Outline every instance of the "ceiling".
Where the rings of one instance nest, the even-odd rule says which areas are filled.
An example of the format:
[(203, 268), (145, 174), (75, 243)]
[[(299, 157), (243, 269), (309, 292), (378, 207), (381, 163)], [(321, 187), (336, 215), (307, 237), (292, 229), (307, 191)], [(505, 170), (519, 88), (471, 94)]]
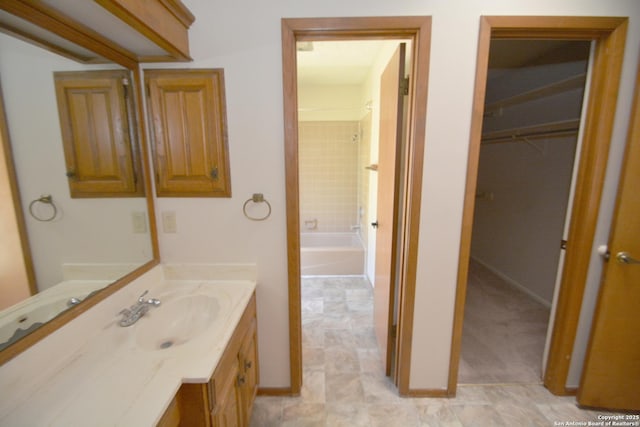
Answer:
[(397, 41), (377, 40), (363, 40), (361, 41), (346, 41), (298, 42), (297, 68), (298, 72), (298, 83), (305, 85), (355, 85), (360, 84), (364, 81), (381, 50), (388, 43), (397, 44)]
[[(329, 41), (298, 42), (297, 66), (298, 70), (298, 82), (302, 85), (354, 85), (361, 84), (366, 78), (371, 67), (380, 53), (387, 43), (397, 44), (397, 40), (360, 40), (358, 41)], [(489, 62), (489, 69), (504, 69), (581, 60), (588, 56), (590, 43), (561, 40), (492, 40), (490, 49)]]
[(489, 56), (489, 68), (494, 69), (517, 68), (525, 66), (547, 65), (557, 63), (581, 60), (588, 56), (590, 48), (590, 41), (544, 40), (517, 40), (495, 39), (491, 41)]

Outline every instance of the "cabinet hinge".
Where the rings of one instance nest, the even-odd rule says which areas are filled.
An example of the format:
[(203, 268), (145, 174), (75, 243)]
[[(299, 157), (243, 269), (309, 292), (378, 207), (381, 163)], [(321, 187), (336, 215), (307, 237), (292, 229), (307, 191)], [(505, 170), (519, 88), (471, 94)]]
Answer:
[(407, 77), (405, 78), (403, 78), (400, 82), (399, 88), (402, 95), (408, 95), (409, 93), (409, 78)]
[(567, 248), (567, 242), (568, 244), (567, 240), (563, 240), (565, 239), (561, 240), (561, 244), (560, 247), (562, 250), (566, 250)]

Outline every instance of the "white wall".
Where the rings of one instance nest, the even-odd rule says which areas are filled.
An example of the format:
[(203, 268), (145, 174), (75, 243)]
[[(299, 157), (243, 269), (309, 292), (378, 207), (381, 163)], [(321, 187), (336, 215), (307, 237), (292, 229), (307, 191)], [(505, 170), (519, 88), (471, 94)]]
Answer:
[[(37, 285), (42, 290), (62, 281), (62, 263), (144, 263), (152, 258), (149, 233), (133, 233), (132, 212), (147, 212), (144, 197), (125, 198), (71, 199), (68, 187), (53, 76), (54, 71), (79, 71), (91, 68), (48, 52), (0, 33), (0, 73), (9, 129), (27, 229), (34, 265)], [(51, 222), (38, 222), (28, 214), (29, 203), (44, 194), (51, 194), (59, 212), (57, 219)], [(42, 215), (51, 212), (43, 208)], [(94, 68), (105, 68), (112, 67), (102, 65)]]
[[(184, 0), (197, 18), (189, 34), (194, 63), (172, 65), (176, 67), (224, 67), (225, 71), (230, 156), (233, 197), (228, 199), (157, 199), (158, 212), (175, 210), (179, 228), (176, 234), (160, 234), (161, 254), (164, 261), (256, 262), (258, 266), (258, 306), (261, 372), (261, 386), (266, 387), (286, 387), (289, 383), (289, 362), (284, 157), (283, 146), (281, 17), (300, 17), (412, 15), (431, 15), (433, 20), (427, 125), (417, 277), (416, 301), (410, 386), (417, 389), (443, 389), (447, 386), (464, 189), (480, 15), (566, 15), (631, 16), (610, 163), (596, 245), (606, 240), (614, 201), (619, 166), (623, 150), (638, 57), (640, 5), (636, 0), (605, 2), (598, 0), (523, 0), (517, 3), (501, 0), (471, 1), (368, 0), (309, 2), (292, 2), (285, 0), (262, 2), (207, 0)], [(262, 192), (273, 206), (272, 218), (263, 222), (250, 222), (242, 216), (242, 203), (255, 192)]]
[[(560, 138), (536, 139), (528, 142), (522, 139), (481, 146), (477, 191), (485, 196), (476, 199), (471, 256), (484, 264), (550, 308), (552, 300), (569, 194), (577, 135)], [(484, 118), (483, 132), (510, 129), (580, 118), (584, 90), (581, 88), (503, 108), (498, 115)], [(496, 71), (498, 76), (487, 81), (487, 99), (496, 100), (523, 93), (550, 83), (564, 80), (570, 77), (586, 73), (586, 61)]]
[(543, 153), (521, 141), (486, 145), (481, 148), (478, 182), (479, 192), (491, 194), (491, 198), (476, 198), (471, 256), (498, 273), (512, 283), (550, 307), (552, 300), (569, 191), (575, 146), (575, 138), (562, 138), (535, 142), (542, 148)]

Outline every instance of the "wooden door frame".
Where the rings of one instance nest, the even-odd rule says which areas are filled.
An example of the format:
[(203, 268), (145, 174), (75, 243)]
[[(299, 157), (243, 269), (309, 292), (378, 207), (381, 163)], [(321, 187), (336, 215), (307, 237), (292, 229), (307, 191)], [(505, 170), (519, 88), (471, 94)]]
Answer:
[[(419, 231), (423, 159), (425, 133), (431, 22), (431, 18), (423, 16), (398, 17), (306, 18), (282, 19), (284, 118), (288, 276), (290, 361), (290, 387), (283, 389), (262, 389), (262, 394), (284, 394), (299, 395), (302, 383), (302, 357), (301, 324), (299, 208), (297, 84), (296, 41), (321, 40), (325, 41), (405, 38), (412, 41), (411, 81), (409, 90), (410, 108), (407, 166), (408, 179), (403, 231), (405, 236), (417, 236)], [(406, 239), (402, 261), (399, 306), (398, 345), (396, 376), (400, 395), (409, 394), (410, 361), (412, 337), (418, 238)]]
[(450, 362), (448, 388), (450, 396), (456, 392), (468, 274), (480, 148), (490, 44), (491, 39), (551, 39), (595, 41), (592, 75), (587, 102), (587, 113), (583, 123), (584, 135), (580, 156), (565, 260), (558, 298), (554, 324), (544, 380), (544, 385), (555, 395), (575, 394), (575, 389), (567, 389), (566, 383), (572, 355), (593, 243), (613, 126), (625, 44), (628, 18), (600, 17), (482, 16), (480, 23), (480, 30), (465, 193)]

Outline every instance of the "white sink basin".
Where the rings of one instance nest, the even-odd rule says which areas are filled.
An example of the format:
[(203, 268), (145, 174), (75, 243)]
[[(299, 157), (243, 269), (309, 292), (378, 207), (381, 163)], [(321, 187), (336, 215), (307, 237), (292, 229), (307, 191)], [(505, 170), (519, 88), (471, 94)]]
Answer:
[(28, 310), (24, 310), (16, 314), (11, 317), (7, 317), (0, 326), (0, 343), (3, 343), (11, 338), (18, 329), (28, 330), (36, 324), (42, 324), (50, 320), (69, 307), (67, 303), (69, 299), (68, 296), (51, 301), (41, 301), (30, 306)]
[(186, 344), (196, 338), (214, 324), (220, 311), (220, 306), (217, 298), (207, 295), (198, 294), (182, 296), (166, 301), (161, 298), (162, 304), (157, 307), (152, 307), (136, 324), (136, 341), (138, 346), (146, 350), (160, 350), (172, 348)]

